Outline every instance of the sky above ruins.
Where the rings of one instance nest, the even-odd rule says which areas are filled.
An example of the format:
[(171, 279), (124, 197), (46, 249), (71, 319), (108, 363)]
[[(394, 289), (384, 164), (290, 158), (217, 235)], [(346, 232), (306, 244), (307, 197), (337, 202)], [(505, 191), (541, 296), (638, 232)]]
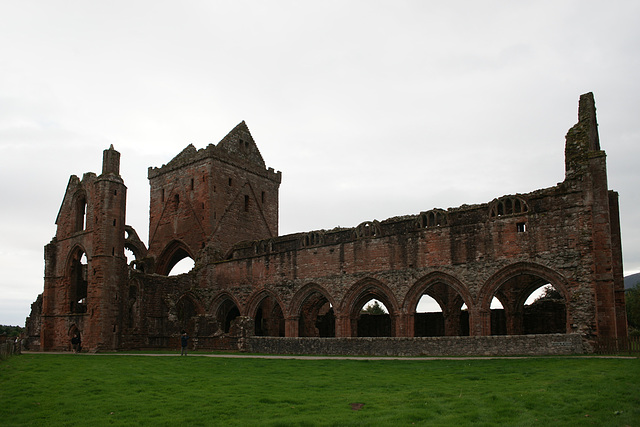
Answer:
[(625, 274), (640, 272), (640, 141), (640, 54), (640, 1), (461, 1), (366, 1), (220, 1), (0, 2), (0, 304), (0, 324), (23, 325), (31, 304), (43, 289), (43, 247), (55, 234), (55, 220), (70, 175), (101, 171), (102, 151), (112, 144), (121, 154), (121, 174), (128, 188), (127, 222), (147, 242), (149, 193), (146, 167), (165, 164), (191, 142), (200, 149), (223, 138), (236, 124), (245, 120), (268, 166), (284, 173), (280, 193), (280, 234), (354, 226), (364, 221), (418, 213), (425, 210), (488, 202), (497, 197), (554, 186), (564, 179), (564, 135), (577, 120), (578, 95), (592, 91), (595, 95), (602, 148), (607, 152), (609, 186), (620, 193)]

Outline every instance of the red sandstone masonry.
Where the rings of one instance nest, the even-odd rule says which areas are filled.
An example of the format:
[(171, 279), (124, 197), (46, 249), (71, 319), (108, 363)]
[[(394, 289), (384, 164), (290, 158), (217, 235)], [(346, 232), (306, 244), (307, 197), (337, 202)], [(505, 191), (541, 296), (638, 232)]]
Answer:
[[(505, 195), (483, 204), (431, 210), (382, 221), (365, 221), (357, 227), (278, 236), (278, 190), (282, 175), (266, 165), (244, 121), (218, 143), (199, 150), (190, 145), (161, 168), (149, 168), (150, 195), (149, 250), (124, 223), (126, 188), (119, 174), (119, 155), (113, 148), (104, 151), (102, 175), (71, 176), (57, 219), (57, 235), (45, 249), (45, 287), (41, 305), (35, 304), (30, 320), (43, 350), (66, 349), (71, 332), (81, 332), (86, 349), (96, 350), (163, 347), (172, 344), (184, 328), (205, 347), (229, 342), (267, 352), (325, 352), (329, 354), (563, 354), (590, 350), (588, 343), (600, 337), (626, 337), (619, 220), (616, 194), (607, 189), (606, 158), (600, 147), (592, 93), (580, 98), (578, 123), (568, 131), (565, 149), (565, 180), (556, 186), (524, 194)], [(522, 304), (533, 290), (546, 283), (552, 284), (563, 300), (525, 310)], [(373, 298), (383, 302), (390, 315), (377, 319), (361, 316), (361, 307)], [(432, 296), (442, 307), (442, 313), (426, 315), (415, 312), (421, 296)], [(188, 275), (165, 277), (173, 265), (188, 255), (197, 265)], [(123, 250), (126, 245), (137, 254), (135, 269), (127, 268)], [(362, 334), (389, 334), (394, 338), (353, 338)], [(494, 296), (505, 306), (501, 312), (490, 308)], [(447, 337), (415, 337), (427, 330)], [(79, 254), (87, 253), (87, 265), (79, 262)]]

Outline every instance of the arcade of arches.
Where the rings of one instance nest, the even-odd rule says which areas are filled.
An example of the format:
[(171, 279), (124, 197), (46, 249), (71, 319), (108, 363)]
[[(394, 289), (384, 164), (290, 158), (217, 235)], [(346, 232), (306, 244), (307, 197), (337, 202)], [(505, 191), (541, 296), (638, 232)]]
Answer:
[[(565, 333), (570, 330), (567, 306), (566, 287), (556, 275), (515, 268), (511, 274), (503, 272), (493, 278), (499, 281), (486, 282), (480, 297), (474, 299), (463, 284), (448, 275), (433, 273), (415, 283), (401, 300), (397, 299), (387, 285), (373, 279), (362, 280), (354, 284), (339, 301), (320, 285), (312, 283), (301, 287), (289, 301), (285, 302), (272, 292), (261, 290), (248, 297), (245, 304), (241, 304), (231, 293), (225, 292), (215, 297), (208, 310), (206, 301), (201, 301), (191, 292), (178, 297), (173, 310), (181, 328), (202, 334), (205, 328), (215, 335), (241, 335), (238, 324), (241, 320), (248, 321), (248, 334), (257, 336), (290, 337), (392, 337), (469, 336), (475, 330), (477, 335), (508, 335)], [(369, 314), (364, 308), (375, 299), (385, 310), (379, 314)], [(553, 289), (552, 297), (542, 295), (532, 303), (525, 304), (531, 295), (546, 288)], [(435, 302), (435, 306), (422, 309), (418, 306), (425, 297)], [(203, 322), (197, 319), (208, 319), (209, 327)]]

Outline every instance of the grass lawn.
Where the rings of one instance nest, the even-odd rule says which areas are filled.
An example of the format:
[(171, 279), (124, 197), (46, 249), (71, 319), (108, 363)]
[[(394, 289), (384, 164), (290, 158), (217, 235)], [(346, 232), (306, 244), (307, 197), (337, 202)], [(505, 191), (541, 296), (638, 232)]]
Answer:
[[(640, 426), (640, 361), (636, 359), (555, 358), (398, 361), (386, 360), (286, 360), (189, 357), (158, 357), (110, 355), (74, 355), (26, 354), (0, 362), (0, 425), (97, 425), (239, 425), (471, 425), (555, 425)], [(352, 409), (352, 403), (363, 404), (359, 410)]]

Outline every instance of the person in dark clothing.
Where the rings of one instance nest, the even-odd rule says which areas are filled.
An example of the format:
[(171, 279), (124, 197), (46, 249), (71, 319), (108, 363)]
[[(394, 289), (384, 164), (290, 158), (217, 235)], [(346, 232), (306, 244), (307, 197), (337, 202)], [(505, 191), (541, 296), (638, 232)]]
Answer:
[(72, 346), (75, 353), (80, 353), (81, 349), (81, 339), (79, 334), (77, 333), (76, 333), (71, 340)]
[(183, 330), (182, 332), (181, 339), (181, 355), (187, 356), (187, 350), (189, 337), (186, 332), (186, 331)]

